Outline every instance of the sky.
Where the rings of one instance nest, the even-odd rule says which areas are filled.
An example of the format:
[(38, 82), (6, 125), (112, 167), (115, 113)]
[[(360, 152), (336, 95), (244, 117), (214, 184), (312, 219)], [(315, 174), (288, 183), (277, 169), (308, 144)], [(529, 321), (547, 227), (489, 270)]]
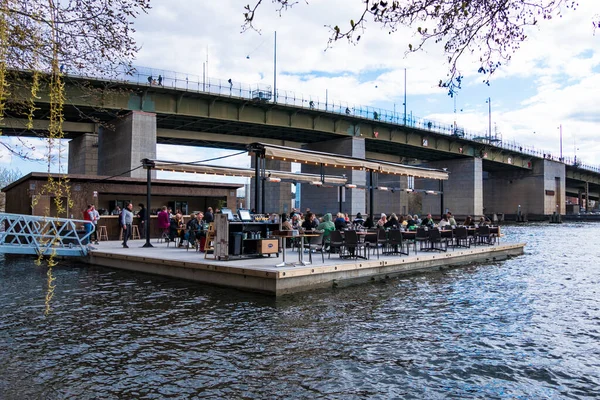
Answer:
[[(490, 116), (493, 130), (503, 141), (543, 150), (558, 156), (562, 137), (563, 157), (576, 158), (595, 167), (600, 166), (600, 143), (596, 139), (600, 113), (600, 92), (594, 89), (600, 86), (600, 31), (594, 32), (592, 18), (600, 13), (600, 5), (593, 1), (581, 2), (576, 11), (566, 10), (561, 18), (544, 21), (526, 31), (528, 37), (519, 50), (491, 78), (489, 86), (483, 83), (484, 76), (478, 73), (478, 54), (467, 54), (459, 61), (459, 69), (464, 78), (462, 88), (454, 99), (436, 84), (447, 76), (448, 66), (440, 45), (429, 44), (424, 51), (405, 55), (409, 43), (416, 43), (414, 29), (403, 27), (393, 34), (369, 21), (359, 43), (337, 42), (328, 48), (329, 26), (343, 25), (360, 15), (362, 0), (320, 0), (300, 1), (289, 10), (279, 13), (271, 1), (264, 0), (256, 16), (255, 25), (261, 31), (250, 30), (242, 32), (244, 6), (252, 0), (151, 0), (152, 10), (134, 20), (135, 37), (140, 48), (133, 65), (151, 68), (156, 72), (175, 71), (182, 75), (201, 77), (204, 69), (211, 81), (231, 79), (234, 85), (274, 85), (274, 49), (277, 53), (277, 89), (297, 95), (353, 106), (364, 105), (402, 112), (405, 92), (407, 114), (450, 124), (455, 122), (467, 131), (486, 133)], [(157, 158), (187, 161), (206, 159), (234, 153), (230, 151), (177, 146), (158, 145)], [(0, 147), (0, 167), (15, 168), (22, 172), (47, 171), (46, 163), (23, 162)], [(210, 164), (249, 167), (249, 156), (241, 155)], [(44, 144), (31, 142), (38, 156), (45, 153)], [(161, 173), (160, 178), (184, 179), (179, 175)], [(278, 34), (275, 48), (274, 31)], [(56, 171), (60, 167), (56, 164), (51, 168)]]

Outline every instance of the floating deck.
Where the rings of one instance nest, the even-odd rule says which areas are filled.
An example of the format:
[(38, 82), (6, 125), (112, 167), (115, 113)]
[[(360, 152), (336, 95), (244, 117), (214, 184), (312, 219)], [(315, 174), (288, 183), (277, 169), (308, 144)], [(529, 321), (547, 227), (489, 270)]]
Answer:
[[(332, 287), (422, 271), (444, 268), (467, 263), (502, 260), (512, 256), (523, 255), (525, 243), (504, 243), (492, 246), (473, 246), (469, 248), (450, 249), (446, 252), (411, 252), (410, 256), (382, 255), (378, 260), (376, 255), (371, 255), (371, 260), (340, 259), (338, 255), (332, 254), (330, 259), (325, 253), (325, 262), (321, 262), (321, 253), (313, 253), (313, 264), (281, 267), (275, 266), (282, 262), (282, 254), (277, 257), (247, 258), (228, 261), (222, 261), (204, 258), (204, 254), (191, 249), (169, 247), (164, 243), (157, 243), (155, 238), (151, 248), (143, 248), (144, 240), (129, 241), (129, 249), (124, 249), (118, 241), (101, 242), (95, 249), (90, 251), (87, 260), (91, 264), (176, 278), (264, 293), (277, 296), (314, 289)], [(298, 262), (298, 252), (287, 249), (286, 262)], [(304, 260), (308, 261), (308, 254), (303, 254)]]

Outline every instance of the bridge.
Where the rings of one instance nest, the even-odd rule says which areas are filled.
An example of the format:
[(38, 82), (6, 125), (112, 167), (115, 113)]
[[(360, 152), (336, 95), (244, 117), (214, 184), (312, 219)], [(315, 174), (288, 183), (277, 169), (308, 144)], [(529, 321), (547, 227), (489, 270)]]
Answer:
[[(148, 83), (147, 76), (158, 75), (154, 70), (115, 80), (66, 76), (65, 134), (70, 139), (69, 173), (113, 175), (138, 167), (142, 158), (155, 158), (157, 143), (237, 149), (244, 149), (249, 143), (260, 142), (378, 160), (447, 169), (451, 177), (444, 185), (444, 196), (420, 198), (422, 212), (435, 212), (448, 208), (460, 215), (476, 215), (496, 213), (514, 214), (519, 207), (524, 214), (548, 215), (556, 211), (564, 215), (566, 195), (595, 200), (600, 197), (600, 169), (565, 158), (558, 159), (549, 152), (521, 145), (503, 143), (481, 134), (453, 126), (380, 109), (331, 101), (281, 90), (274, 96), (269, 89), (211, 79), (194, 81), (183, 75), (163, 73), (162, 85)], [(412, 210), (409, 194), (377, 193), (375, 211)], [(34, 121), (34, 129), (25, 131), (26, 121), (17, 117), (3, 120), (3, 134), (36, 135), (47, 129), (48, 121), (41, 117)], [(325, 198), (339, 195), (335, 192), (323, 196), (325, 188), (302, 188), (302, 203), (312, 208), (321, 209)], [(353, 214), (366, 211), (366, 196), (357, 189), (348, 189), (346, 193), (346, 211)], [(272, 186), (268, 203), (273, 210), (282, 210), (282, 204), (289, 204), (289, 191)], [(411, 181), (405, 177), (375, 177), (380, 186), (409, 188)], [(365, 172), (354, 171), (348, 174), (351, 182), (364, 185), (367, 179)], [(267, 161), (269, 169), (290, 169), (290, 164), (279, 160)], [(37, 103), (42, 116), (49, 109), (48, 96), (42, 96)], [(437, 183), (417, 181), (416, 185), (441, 191)], [(144, 170), (131, 172), (134, 177), (142, 177)], [(303, 172), (314, 172), (314, 168), (303, 167)], [(329, 168), (326, 173), (339, 174)]]
[(92, 232), (84, 233), (77, 229), (90, 221), (45, 217), (4, 213), (0, 213), (0, 253), (9, 254), (56, 256), (86, 256), (88, 252), (87, 244)]

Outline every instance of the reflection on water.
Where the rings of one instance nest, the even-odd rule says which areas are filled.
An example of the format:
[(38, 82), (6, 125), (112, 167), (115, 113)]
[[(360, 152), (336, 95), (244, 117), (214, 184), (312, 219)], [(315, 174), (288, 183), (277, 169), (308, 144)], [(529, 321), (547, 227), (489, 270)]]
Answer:
[(303, 293), (279, 299), (152, 276), (79, 265), (61, 265), (54, 270), (57, 285), (50, 317), (43, 316), (47, 272), (25, 259), (6, 259), (0, 266), (0, 399), (51, 398), (337, 398), (342, 399), (387, 398), (592, 398), (600, 394), (600, 249), (595, 245), (599, 224), (528, 225), (504, 228), (508, 240), (528, 242), (525, 256), (491, 264), (478, 265), (340, 289)]

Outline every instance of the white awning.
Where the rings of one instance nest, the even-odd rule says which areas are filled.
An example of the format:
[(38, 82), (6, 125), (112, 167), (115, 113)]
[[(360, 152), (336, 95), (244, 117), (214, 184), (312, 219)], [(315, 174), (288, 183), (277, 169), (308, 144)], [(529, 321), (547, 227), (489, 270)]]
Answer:
[[(184, 164), (176, 164), (169, 162), (155, 161), (156, 170), (171, 172), (179, 172), (197, 174), (213, 175), (218, 176), (228, 176), (254, 178), (255, 170), (247, 168), (237, 168), (206, 165)], [(265, 177), (277, 178), (289, 182), (313, 183), (321, 180), (321, 175), (313, 174), (305, 174), (282, 171), (266, 170)], [(323, 184), (328, 184), (340, 186), (347, 183), (347, 178), (335, 175), (324, 175), (324, 180)]]
[(384, 174), (389, 174), (409, 176), (432, 179), (443, 180), (448, 179), (448, 172), (437, 169), (425, 168), (375, 160), (369, 160), (330, 153), (321, 152), (260, 143), (254, 143), (249, 145), (250, 153), (257, 152), (263, 152), (266, 158), (274, 159), (305, 164), (321, 165), (334, 168), (368, 170)]

